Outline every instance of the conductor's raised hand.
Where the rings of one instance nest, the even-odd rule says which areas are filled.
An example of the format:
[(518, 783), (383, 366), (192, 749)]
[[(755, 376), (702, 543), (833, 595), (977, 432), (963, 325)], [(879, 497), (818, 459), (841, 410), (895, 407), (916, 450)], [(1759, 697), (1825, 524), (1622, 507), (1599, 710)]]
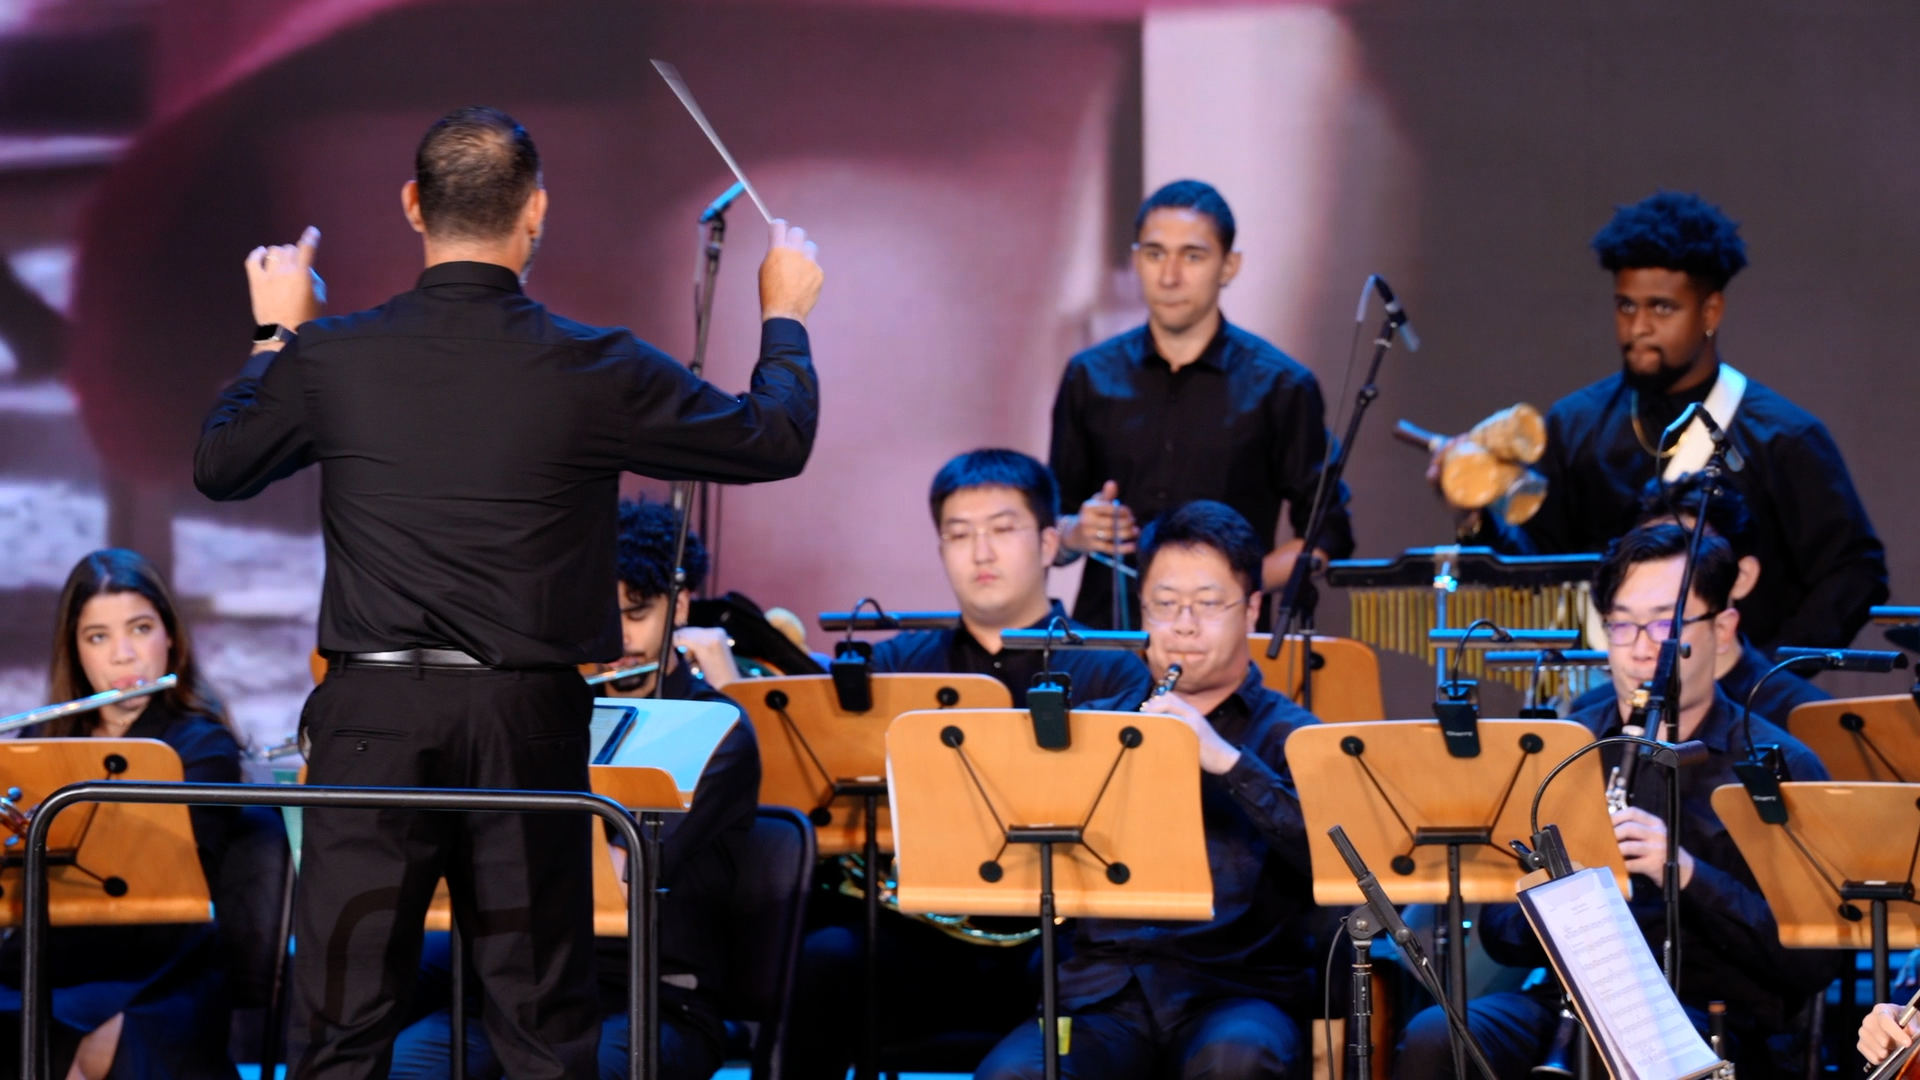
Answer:
[(774, 219), (770, 224), (770, 243), (768, 253), (760, 269), (759, 287), (763, 320), (777, 318), (789, 318), (803, 323), (818, 299), (823, 281), (823, 272), (817, 260), (817, 245), (807, 238), (804, 228), (791, 226), (783, 219)]
[(309, 225), (296, 243), (256, 248), (245, 258), (254, 322), (261, 324), (277, 324), (291, 330), (321, 315), (326, 299), (325, 284), (313, 267), (321, 232)]

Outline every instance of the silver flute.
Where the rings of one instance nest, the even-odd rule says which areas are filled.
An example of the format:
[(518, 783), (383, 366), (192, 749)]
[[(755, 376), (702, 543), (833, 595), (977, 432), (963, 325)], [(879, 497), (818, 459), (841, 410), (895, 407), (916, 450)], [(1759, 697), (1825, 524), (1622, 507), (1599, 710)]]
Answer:
[(104, 706), (161, 692), (175, 687), (179, 682), (176, 674), (167, 674), (151, 682), (124, 689), (107, 691), (62, 703), (52, 704), (0, 718), (0, 734), (74, 714), (95, 710)]

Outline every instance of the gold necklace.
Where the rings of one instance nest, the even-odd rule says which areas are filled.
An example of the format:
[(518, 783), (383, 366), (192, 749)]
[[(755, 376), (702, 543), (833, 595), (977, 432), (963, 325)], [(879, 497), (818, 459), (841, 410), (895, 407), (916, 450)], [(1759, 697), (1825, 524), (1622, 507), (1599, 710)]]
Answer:
[(1657, 461), (1672, 457), (1679, 449), (1677, 444), (1663, 454), (1659, 452), (1655, 446), (1649, 443), (1644, 434), (1638, 412), (1638, 391), (1631, 391), (1630, 416), (1632, 428), (1639, 444), (1645, 452), (1654, 457)]

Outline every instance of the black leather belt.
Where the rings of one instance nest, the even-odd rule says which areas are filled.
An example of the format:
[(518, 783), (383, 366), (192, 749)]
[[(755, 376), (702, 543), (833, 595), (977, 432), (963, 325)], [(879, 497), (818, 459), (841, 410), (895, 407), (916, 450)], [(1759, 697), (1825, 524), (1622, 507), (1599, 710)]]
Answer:
[(395, 651), (334, 653), (328, 653), (329, 666), (359, 666), (477, 670), (486, 669), (490, 666), (458, 649), (430, 648), (416, 648)]

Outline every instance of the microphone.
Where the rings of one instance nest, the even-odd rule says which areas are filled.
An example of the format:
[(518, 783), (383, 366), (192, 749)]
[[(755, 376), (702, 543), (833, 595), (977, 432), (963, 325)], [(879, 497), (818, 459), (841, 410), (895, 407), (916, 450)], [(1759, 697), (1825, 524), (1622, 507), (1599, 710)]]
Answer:
[(1696, 418), (1700, 421), (1716, 444), (1724, 448), (1727, 469), (1732, 472), (1743, 471), (1744, 459), (1702, 402), (1693, 402), (1686, 407), (1677, 419), (1663, 431), (1659, 444), (1661, 452), (1672, 445)]
[(1776, 650), (1776, 659), (1781, 662), (1818, 660), (1824, 668), (1834, 670), (1884, 673), (1909, 667), (1905, 653), (1895, 650), (1828, 649), (1800, 647), (1781, 647)]
[[(1373, 273), (1368, 279), (1374, 291), (1380, 298), (1392, 322), (1400, 331), (1406, 343), (1409, 352), (1417, 352), (1420, 346), (1419, 337), (1410, 322), (1409, 316), (1397, 299), (1390, 286), (1383, 277)], [(1357, 323), (1364, 317), (1365, 295), (1363, 290), (1361, 309), (1356, 318)]]
[(747, 190), (743, 181), (737, 181), (711, 203), (702, 213), (697, 220), (698, 224), (705, 225), (724, 214), (733, 202)]

